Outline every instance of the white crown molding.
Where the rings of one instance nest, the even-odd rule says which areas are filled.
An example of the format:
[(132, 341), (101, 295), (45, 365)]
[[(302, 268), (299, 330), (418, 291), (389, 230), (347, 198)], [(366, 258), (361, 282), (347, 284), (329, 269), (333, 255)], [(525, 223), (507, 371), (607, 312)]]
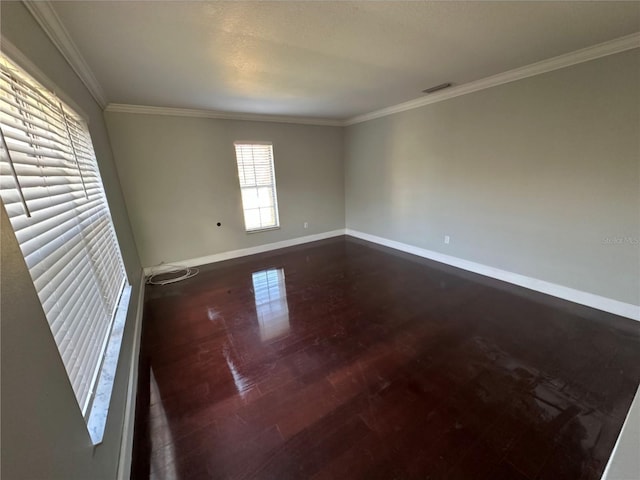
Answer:
[(538, 62), (454, 87), (429, 95), (348, 119), (343, 124), (351, 125), (409, 110), (415, 109), (420, 107), (496, 86), (541, 74), (628, 50), (640, 47), (640, 31), (626, 36)]
[(98, 104), (104, 109), (107, 103), (106, 97), (103, 89), (97, 80), (94, 74), (84, 59), (53, 7), (52, 2), (46, 1), (22, 0), (26, 7), (84, 84)]
[(351, 229), (345, 228), (346, 234), (364, 240), (455, 267), (526, 288), (559, 298), (617, 315), (640, 321), (640, 306), (620, 301), (561, 285), (493, 267), (434, 251)]
[(243, 113), (221, 112), (212, 110), (192, 109), (178, 108), (109, 103), (105, 109), (108, 112), (140, 114), (175, 116), (203, 118), (268, 122), (300, 124), (322, 126), (344, 126), (344, 122), (339, 120), (308, 117), (285, 116)]

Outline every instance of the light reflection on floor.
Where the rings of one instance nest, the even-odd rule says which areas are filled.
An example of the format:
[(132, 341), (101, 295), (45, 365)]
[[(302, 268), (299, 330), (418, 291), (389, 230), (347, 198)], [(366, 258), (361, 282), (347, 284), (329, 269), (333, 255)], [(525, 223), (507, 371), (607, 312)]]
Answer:
[(228, 348), (225, 348), (223, 352), (228, 368), (231, 374), (236, 388), (241, 397), (244, 398), (248, 391), (254, 387), (254, 382), (246, 378), (241, 374), (237, 368), (231, 355)]
[(284, 269), (280, 268), (253, 272), (252, 277), (256, 310), (260, 328), (260, 336), (262, 341), (268, 341), (285, 335), (290, 332), (289, 313), (287, 298)]
[(158, 449), (162, 449), (164, 455), (160, 456), (156, 455), (151, 457), (150, 468), (150, 478), (157, 480), (173, 480), (178, 478), (175, 460), (175, 449), (167, 416), (164, 408), (156, 379), (154, 375), (153, 369), (150, 369), (150, 436), (152, 444), (152, 451)]

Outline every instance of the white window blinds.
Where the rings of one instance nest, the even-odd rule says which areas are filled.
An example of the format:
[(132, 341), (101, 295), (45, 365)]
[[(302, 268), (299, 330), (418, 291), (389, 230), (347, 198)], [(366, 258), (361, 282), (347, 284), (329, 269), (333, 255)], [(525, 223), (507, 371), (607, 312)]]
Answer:
[(14, 230), (80, 407), (85, 415), (89, 409), (117, 305), (125, 283), (125, 272), (112, 224), (87, 126), (75, 113), (5, 57), (1, 57), (0, 65), (0, 194)]
[(272, 144), (243, 143), (235, 142), (235, 148), (244, 214), (245, 228), (247, 232), (279, 227), (279, 222)]

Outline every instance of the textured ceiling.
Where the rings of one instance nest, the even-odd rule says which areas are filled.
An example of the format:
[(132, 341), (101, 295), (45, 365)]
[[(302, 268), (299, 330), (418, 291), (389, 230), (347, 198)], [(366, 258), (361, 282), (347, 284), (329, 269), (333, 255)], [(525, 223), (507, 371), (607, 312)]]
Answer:
[(275, 114), (344, 119), (419, 97), (424, 88), (445, 82), (461, 84), (639, 31), (640, 27), (640, 2), (520, 2), (406, 2), (388, 1), (366, 2), (243, 2), (137, 2), (66, 1), (53, 3), (54, 8), (106, 93), (109, 102), (156, 106), (207, 109), (230, 112)]

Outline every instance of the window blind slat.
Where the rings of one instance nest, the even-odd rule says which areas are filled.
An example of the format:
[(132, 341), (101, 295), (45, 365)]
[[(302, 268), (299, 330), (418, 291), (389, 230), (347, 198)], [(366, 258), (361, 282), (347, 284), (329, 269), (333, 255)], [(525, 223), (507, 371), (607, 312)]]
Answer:
[[(75, 238), (84, 239), (84, 243), (95, 241), (97, 234), (92, 232), (85, 227), (83, 232), (84, 225), (78, 223), (75, 218), (66, 222), (64, 226), (60, 227), (56, 233), (44, 233), (40, 236), (30, 241), (32, 246), (37, 241), (42, 241), (41, 245), (39, 249), (31, 248), (32, 252), (24, 256), (28, 266), (34, 270), (33, 280), (38, 279), (42, 269), (47, 268), (60, 259), (66, 251), (65, 246), (75, 244)], [(24, 249), (23, 253), (28, 250)]]
[[(70, 155), (70, 152), (65, 144), (56, 141), (44, 136), (37, 135), (37, 134), (26, 130), (24, 132), (18, 132), (13, 129), (7, 129), (5, 132), (5, 137), (10, 141), (7, 143), (15, 143), (19, 144), (21, 143), (39, 147), (53, 151), (61, 152), (66, 155)], [(36, 151), (41, 152), (37, 148)]]
[[(63, 223), (71, 228), (74, 223), (65, 223), (72, 217), (78, 220), (76, 224), (85, 227), (86, 219), (87, 216), (97, 214), (105, 209), (101, 203), (99, 198), (94, 198), (79, 206), (75, 206), (72, 202), (54, 203), (39, 211), (36, 220), (36, 224), (28, 222), (21, 218), (16, 218), (15, 224), (16, 224), (15, 232), (19, 238), (23, 238), (27, 241), (34, 238), (38, 237), (42, 234), (46, 235), (48, 230), (61, 225)], [(43, 245), (48, 237), (40, 237)], [(78, 200), (79, 203), (82, 199), (79, 193), (76, 193)]]
[[(20, 154), (17, 151), (13, 160), (17, 176), (21, 186), (28, 182), (35, 186), (41, 186), (45, 187), (53, 182), (59, 184), (63, 183), (72, 185), (76, 183), (74, 178), (78, 176), (77, 169), (65, 167), (57, 160), (41, 159), (43, 166), (39, 166), (35, 164), (25, 164)], [(8, 168), (5, 164), (2, 168), (3, 175), (7, 174), (3, 172), (9, 172)], [(65, 178), (64, 183), (59, 180), (60, 177)]]
[[(93, 331), (97, 334), (99, 333), (95, 322), (106, 323), (100, 301), (95, 292), (90, 288), (84, 290), (83, 303), (73, 303), (73, 309), (62, 309), (61, 314), (67, 321), (69, 328), (62, 336), (57, 336), (62, 347), (61, 352), (63, 359), (70, 370), (75, 382), (74, 389), (80, 394), (79, 405), (84, 404), (90, 392), (87, 385), (87, 378), (82, 377), (80, 366), (83, 361), (89, 363), (88, 352), (86, 343), (86, 333)], [(85, 282), (90, 286), (92, 282)]]
[[(24, 197), (29, 202), (29, 206), (35, 211), (48, 209), (56, 205), (66, 204), (70, 207), (73, 207), (75, 202), (84, 195), (84, 192), (74, 185), (57, 185), (59, 186), (47, 187), (23, 188)], [(19, 200), (19, 198), (12, 194), (8, 193), (3, 197), (7, 205)], [(50, 192), (50, 196), (46, 195)]]
[[(49, 159), (58, 159), (68, 161), (73, 161), (71, 154), (63, 151), (46, 148), (31, 146), (12, 141), (9, 137), (7, 141), (9, 148), (11, 152), (22, 153), (29, 156), (38, 157), (43, 157)], [(36, 145), (34, 143), (30, 145)]]
[[(83, 261), (83, 256), (82, 245), (78, 244), (75, 248), (69, 251), (64, 261), (57, 262), (51, 268), (56, 270), (55, 273), (48, 274), (35, 281), (38, 285), (43, 293), (41, 300), (45, 311), (51, 309), (55, 303), (61, 296), (65, 292), (69, 290), (72, 283), (81, 273), (82, 269), (90, 265)], [(117, 258), (115, 256), (111, 258), (109, 263), (110, 267), (108, 271), (100, 272), (110, 278), (110, 284), (115, 285), (120, 281), (117, 276), (118, 266)], [(104, 298), (111, 299), (120, 292), (110, 290), (105, 296), (105, 292), (101, 292)], [(53, 320), (52, 325), (52, 330), (56, 330), (60, 328)], [(70, 275), (71, 271), (75, 275)]]
[(65, 145), (67, 140), (58, 132), (48, 129), (40, 123), (31, 122), (31, 124), (25, 125), (24, 122), (18, 120), (13, 116), (5, 114), (0, 107), (0, 119), (8, 131), (19, 131), (24, 133), (30, 138), (40, 138), (59, 145)]
[[(77, 313), (95, 301), (93, 294), (95, 290), (95, 286), (93, 282), (87, 281), (93, 274), (91, 265), (85, 262), (81, 262), (71, 278), (65, 289), (60, 288), (56, 295), (55, 302), (59, 309), (59, 313), (58, 317), (54, 318), (51, 326), (55, 336), (61, 338), (78, 328), (74, 324), (78, 318)], [(81, 301), (70, 301), (76, 293), (80, 295)]]
[(40, 297), (44, 309), (50, 308), (53, 302), (57, 301), (63, 291), (67, 289), (73, 280), (80, 272), (85, 259), (82, 243), (78, 242), (73, 248), (67, 250), (64, 255), (60, 260), (51, 264), (43, 274), (34, 279), (34, 285), (43, 293)]
[[(43, 257), (37, 252), (27, 260), (34, 265), (30, 267), (33, 271), (33, 278), (34, 284), (41, 285), (49, 282), (56, 283), (60, 281), (54, 278), (58, 270), (60, 270), (65, 263), (73, 261), (74, 256), (78, 253), (78, 247), (86, 263), (87, 255), (95, 263), (102, 259), (113, 261), (118, 257), (108, 248), (111, 238), (103, 232), (99, 231), (92, 235), (91, 242), (95, 244), (95, 251), (92, 253), (91, 249), (87, 249), (87, 234), (81, 240), (76, 243), (68, 240), (63, 249), (58, 249), (50, 255)], [(100, 250), (104, 247), (104, 251)], [(108, 252), (105, 256), (104, 252)], [(115, 261), (115, 265), (119, 264)]]
[(29, 205), (33, 207), (32, 212), (40, 212), (44, 215), (48, 209), (52, 208), (52, 207), (65, 205), (71, 209), (75, 207), (77, 212), (80, 213), (84, 210), (91, 208), (93, 208), (96, 203), (100, 204), (100, 198), (86, 199), (80, 185), (76, 186), (71, 192), (56, 194), (48, 198), (36, 198), (30, 201)]
[[(57, 218), (62, 222), (54, 225), (51, 218), (46, 218), (42, 221), (49, 222), (41, 226), (39, 221), (19, 230), (16, 228), (16, 236), (20, 242), (24, 241), (23, 253), (27, 257), (37, 250), (44, 248), (48, 249), (48, 245), (59, 236), (64, 235), (69, 231), (77, 228), (81, 224), (78, 220), (78, 212), (65, 203), (61, 204), (52, 203), (51, 207), (59, 206), (65, 208), (67, 212), (71, 212), (74, 215), (70, 218), (62, 213), (54, 216), (53, 219)], [(97, 209), (100, 208), (99, 200), (94, 200), (92, 205), (87, 203), (85, 207)], [(36, 216), (34, 213), (31, 218)]]
[[(7, 165), (0, 162), (0, 189), (8, 191), (16, 187), (15, 182)], [(18, 179), (23, 189), (38, 187), (43, 187), (44, 185), (42, 177), (33, 175), (33, 176), (18, 175)], [(69, 185), (68, 180), (63, 176), (56, 176), (54, 177), (48, 177), (46, 181), (47, 186)]]
[(78, 377), (82, 379), (82, 386), (88, 396), (90, 392), (90, 381), (92, 377), (93, 365), (97, 364), (102, 352), (98, 349), (104, 338), (107, 330), (111, 325), (108, 320), (111, 314), (96, 293), (96, 301), (88, 311), (91, 312), (88, 316), (95, 319), (94, 323), (85, 322), (84, 325), (80, 324), (80, 328), (74, 332), (73, 343), (82, 346), (79, 350), (74, 349), (74, 353), (75, 359), (72, 359), (71, 365), (79, 373)]
[[(15, 79), (13, 75), (5, 70), (2, 72), (5, 77), (6, 75), (7, 84), (10, 84), (12, 89), (18, 90), (20, 94), (28, 97), (37, 104), (37, 103), (41, 103), (44, 105), (52, 106), (50, 99), (46, 98), (48, 97), (37, 91), (32, 88), (28, 88)], [(13, 90), (8, 93), (14, 94)], [(5, 83), (1, 84), (4, 88)], [(55, 107), (55, 103), (53, 106)]]
[(21, 82), (15, 81), (7, 81), (5, 76), (5, 82), (0, 82), (0, 89), (3, 93), (3, 99), (16, 108), (25, 112), (25, 119), (28, 120), (28, 115), (33, 115), (48, 123), (53, 123), (54, 127), (62, 124), (61, 118), (62, 113), (57, 106), (48, 104), (47, 102), (41, 102), (37, 99), (22, 93)]
[(49, 197), (67, 197), (76, 199), (78, 194), (84, 195), (84, 193), (79, 185), (64, 183), (47, 185), (46, 187), (39, 186), (33, 187), (25, 187), (24, 183), (21, 182), (24, 195), (26, 200), (42, 200)]
[(17, 104), (13, 104), (3, 97), (0, 97), (0, 118), (7, 127), (23, 130), (28, 133), (33, 131), (40, 135), (49, 135), (57, 137), (62, 141), (66, 141), (63, 130), (59, 126), (48, 123), (46, 120), (35, 116), (25, 117)]

